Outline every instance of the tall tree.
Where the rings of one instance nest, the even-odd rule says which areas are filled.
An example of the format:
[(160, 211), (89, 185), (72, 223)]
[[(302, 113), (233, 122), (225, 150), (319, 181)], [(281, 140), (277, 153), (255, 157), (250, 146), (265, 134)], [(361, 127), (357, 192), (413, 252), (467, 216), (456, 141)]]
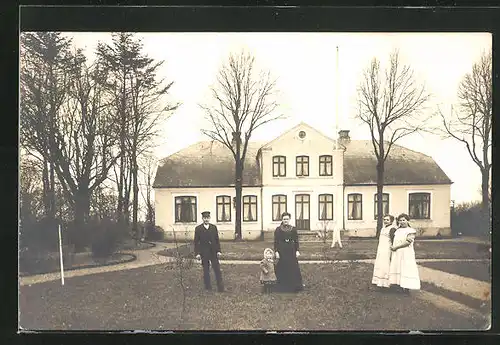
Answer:
[(459, 102), (458, 109), (454, 110), (453, 105), (449, 117), (438, 109), (442, 124), (441, 130), (445, 137), (452, 138), (465, 146), (471, 159), (478, 167), (481, 173), (481, 191), (482, 199), (481, 210), (484, 226), (489, 228), (491, 224), (490, 208), (491, 158), (492, 134), (492, 53), (483, 53), (478, 61), (473, 64), (471, 71), (464, 76), (458, 88), (458, 96)]
[(70, 53), (71, 41), (58, 32), (41, 32), (31, 33), (21, 33), (20, 56), (20, 143), (27, 154), (41, 161), (42, 167), (43, 195), (44, 213), (50, 219), (54, 219), (56, 212), (55, 189), (56, 182), (54, 161), (50, 157), (54, 155), (55, 148), (53, 142), (56, 120), (66, 100), (69, 80), (68, 73), (68, 63), (71, 55)]
[(248, 144), (254, 131), (261, 126), (269, 122), (282, 118), (281, 114), (274, 114), (278, 104), (273, 97), (276, 90), (276, 81), (272, 79), (270, 73), (262, 71), (257, 74), (254, 70), (255, 57), (243, 52), (237, 54), (230, 54), (229, 59), (219, 70), (216, 83), (211, 89), (214, 105), (201, 105), (206, 114), (206, 117), (211, 124), (213, 128), (201, 130), (204, 134), (213, 140), (219, 142), (230, 150), (234, 158), (235, 164), (236, 221), (235, 234), (235, 240), (241, 239), (242, 235), (241, 231), (242, 215), (241, 209), (242, 193), (242, 180)]
[(369, 127), (373, 149), (377, 160), (376, 168), (377, 172), (377, 237), (379, 236), (383, 221), (383, 192), (385, 172), (385, 163), (393, 145), (399, 140), (420, 130), (425, 122), (421, 115), (424, 106), (431, 96), (425, 92), (425, 87), (417, 82), (414, 76), (414, 71), (407, 65), (401, 63), (398, 51), (394, 51), (390, 56), (388, 68), (382, 71), (380, 65), (380, 61), (374, 58), (363, 74), (363, 78), (357, 89), (358, 109), (356, 117)]
[(117, 138), (114, 114), (106, 110), (107, 102), (103, 96), (103, 83), (106, 73), (98, 63), (88, 66), (85, 57), (78, 51), (72, 59), (71, 72), (71, 80), (68, 91), (70, 97), (64, 107), (64, 113), (58, 119), (58, 123), (53, 139), (55, 150), (52, 160), (56, 163), (56, 171), (64, 191), (68, 194), (73, 206), (76, 225), (84, 224), (89, 216), (92, 193), (108, 178), (109, 171), (118, 158), (115, 148)]
[(158, 124), (163, 120), (167, 119), (178, 106), (178, 104), (169, 103), (166, 98), (173, 82), (166, 83), (164, 78), (159, 78), (157, 74), (165, 61), (156, 61), (144, 54), (142, 41), (129, 33), (113, 34), (113, 45), (99, 44), (98, 53), (100, 60), (106, 65), (109, 72), (107, 84), (112, 93), (119, 116), (120, 122), (120, 166), (118, 182), (119, 198), (118, 212), (126, 212), (132, 191), (132, 232), (138, 235), (139, 187), (139, 169), (138, 160), (145, 150), (155, 145), (154, 140), (158, 133)]
[(127, 191), (127, 170), (128, 160), (126, 154), (126, 141), (128, 124), (128, 120), (130, 116), (130, 78), (134, 57), (138, 54), (139, 48), (133, 39), (133, 33), (116, 33), (112, 34), (113, 44), (99, 43), (97, 49), (97, 55), (100, 62), (108, 71), (106, 82), (106, 88), (112, 101), (112, 107), (115, 112), (117, 120), (117, 125), (119, 132), (119, 148), (118, 146), (119, 158), (118, 163), (119, 167), (117, 172), (115, 171), (118, 194), (117, 203), (117, 213), (119, 220), (122, 224), (128, 224), (129, 219), (128, 212), (129, 193)]
[[(57, 185), (61, 188), (65, 200), (69, 202), (77, 229), (81, 229), (89, 214), (90, 199), (94, 189), (107, 179), (109, 169), (115, 164), (116, 159), (114, 147), (116, 138), (113, 115), (105, 111), (106, 104), (102, 96), (102, 81), (104, 72), (97, 63), (89, 67), (81, 51), (70, 52), (70, 41), (57, 34), (38, 33), (28, 35), (23, 43), (27, 52), (26, 61), (30, 62), (33, 56), (43, 56), (50, 61), (57, 61), (55, 67), (42, 59), (37, 67), (21, 69), (21, 130), (24, 146), (36, 153), (44, 162), (48, 162), (52, 171), (57, 177)], [(52, 191), (56, 190), (56, 182), (54, 178)], [(61, 49), (56, 50), (58, 42)]]

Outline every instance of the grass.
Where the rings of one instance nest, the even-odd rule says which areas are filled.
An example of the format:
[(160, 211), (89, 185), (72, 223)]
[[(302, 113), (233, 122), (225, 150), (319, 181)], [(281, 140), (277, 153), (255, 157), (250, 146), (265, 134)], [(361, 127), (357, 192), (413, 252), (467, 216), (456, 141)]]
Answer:
[(414, 330), (477, 329), (486, 327), (486, 318), (476, 318), (436, 307), (420, 297), (417, 291), (410, 297), (394, 293), (382, 293), (372, 289), (370, 282), (373, 265), (355, 263), (330, 265), (301, 265), (306, 290), (298, 294), (261, 294), (258, 279), (259, 273), (257, 265), (222, 265), (223, 277), (227, 291), (221, 294), (203, 291), (201, 266), (197, 265), (184, 272), (186, 306), (181, 320), (181, 309), (183, 292), (180, 288), (176, 266), (172, 264), (152, 266), (124, 271), (111, 272), (69, 279), (63, 288), (58, 281), (20, 287), (20, 324), (24, 329), (95, 330), (141, 329), (146, 330), (260, 330)]
[[(301, 260), (331, 260), (374, 259), (376, 255), (377, 245), (377, 241), (345, 241), (341, 250), (338, 246), (334, 248), (330, 248), (330, 243), (316, 242), (302, 242), (300, 245)], [(456, 243), (452, 242), (417, 242), (415, 244), (416, 259), (423, 259), (433, 258), (442, 259), (489, 259), (489, 253), (478, 244), (461, 242)], [(263, 256), (263, 252), (266, 247), (273, 247), (273, 243), (269, 241), (256, 241), (252, 242), (225, 242), (221, 243), (221, 247), (223, 255), (222, 259), (233, 260), (260, 260)], [(193, 257), (193, 247), (191, 243), (180, 245), (181, 254), (188, 257)], [(160, 254), (169, 256), (174, 254), (175, 249), (168, 249), (160, 252)]]
[(490, 282), (491, 280), (490, 261), (485, 261), (483, 262), (428, 262), (420, 263), (422, 266), (466, 277), (486, 282)]

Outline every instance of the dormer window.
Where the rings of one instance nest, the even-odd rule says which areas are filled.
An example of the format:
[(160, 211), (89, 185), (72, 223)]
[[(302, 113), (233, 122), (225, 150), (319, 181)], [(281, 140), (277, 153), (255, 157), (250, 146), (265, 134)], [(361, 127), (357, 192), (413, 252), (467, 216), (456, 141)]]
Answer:
[(297, 156), (296, 159), (296, 176), (309, 176), (309, 157), (307, 156)]

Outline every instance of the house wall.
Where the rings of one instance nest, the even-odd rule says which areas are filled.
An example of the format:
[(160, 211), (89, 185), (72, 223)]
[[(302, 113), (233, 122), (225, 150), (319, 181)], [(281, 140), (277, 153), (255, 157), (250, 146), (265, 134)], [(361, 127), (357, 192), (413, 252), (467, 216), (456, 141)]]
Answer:
[[(339, 185), (343, 185), (343, 150), (334, 150), (334, 141), (324, 136), (318, 132), (306, 126), (300, 126), (294, 130), (286, 133), (267, 145), (262, 150), (261, 162), (262, 170), (262, 185), (271, 187), (282, 186), (306, 186)], [(273, 177), (273, 163), (272, 158), (277, 155), (286, 156), (286, 177)], [(319, 157), (322, 155), (332, 155), (332, 176), (319, 176)], [(296, 176), (296, 156), (304, 155), (309, 157), (309, 176)], [(302, 130), (306, 131), (306, 136), (303, 140), (298, 137), (298, 133)]]
[[(231, 203), (235, 194), (235, 190), (232, 186), (225, 188), (155, 188), (155, 217), (156, 225), (161, 227), (165, 233), (165, 239), (174, 240), (174, 230), (176, 239), (180, 241), (190, 240), (194, 240), (194, 230), (197, 224), (202, 224), (201, 211), (211, 211), (211, 223), (215, 224), (219, 231), (220, 240), (233, 240), (235, 228), (235, 209), (233, 204), (231, 208), (231, 222), (217, 222), (216, 211), (216, 197), (220, 195), (227, 195), (231, 197)], [(254, 240), (260, 238), (262, 226), (261, 193), (261, 187), (253, 187), (249, 188), (243, 188), (243, 196), (248, 195), (257, 195), (257, 221), (253, 222), (242, 222), (242, 238), (248, 240)], [(197, 201), (197, 217), (196, 222), (188, 223), (175, 223), (175, 210), (174, 206), (176, 196), (195, 196)]]
[[(450, 221), (450, 185), (414, 185), (410, 186), (384, 186), (384, 193), (389, 193), (389, 213), (396, 217), (402, 213), (409, 214), (409, 194), (415, 192), (427, 192), (431, 194), (430, 219), (410, 220), (411, 226), (417, 230), (419, 236), (435, 236), (439, 233), (443, 236), (447, 236), (451, 235)], [(345, 235), (351, 236), (368, 237), (375, 236), (376, 232), (376, 219), (374, 219), (374, 196), (376, 193), (376, 186), (346, 186), (344, 196)], [(349, 193), (358, 193), (362, 194), (362, 210), (363, 220), (348, 220), (348, 205), (347, 201)]]
[[(291, 221), (291, 225), (296, 225), (295, 218), (296, 214), (295, 209), (295, 195), (300, 194), (308, 194), (310, 197), (310, 206), (309, 210), (310, 220), (310, 230), (324, 230), (322, 229), (332, 230), (336, 226), (342, 228), (342, 215), (343, 201), (342, 186), (322, 185), (324, 186), (304, 186), (296, 187), (284, 186), (264, 187), (262, 200), (264, 217), (263, 220), (263, 231), (274, 231), (281, 221), (273, 221), (272, 216), (272, 196), (278, 194), (287, 195), (287, 211), (292, 214)], [(319, 194), (333, 194), (333, 220), (325, 221), (319, 220)]]
[[(342, 227), (343, 203), (343, 149), (335, 150), (334, 141), (313, 129), (307, 126), (299, 126), (293, 130), (286, 133), (264, 147), (261, 152), (261, 158), (263, 193), (262, 204), (264, 212), (264, 231), (273, 231), (281, 222), (272, 220), (272, 195), (282, 194), (287, 196), (287, 211), (292, 214), (291, 223), (295, 225), (296, 210), (294, 197), (298, 194), (308, 194), (310, 198), (309, 214), (310, 218), (310, 230), (320, 230), (326, 228), (332, 230), (334, 226)], [(319, 194), (333, 194), (333, 221), (319, 221)], [(286, 156), (286, 177), (273, 177), (273, 156)], [(332, 176), (319, 176), (319, 159), (320, 155), (332, 155)], [(302, 155), (309, 156), (309, 176), (296, 176), (296, 157)], [(298, 135), (300, 131), (305, 131), (306, 137), (302, 139)]]

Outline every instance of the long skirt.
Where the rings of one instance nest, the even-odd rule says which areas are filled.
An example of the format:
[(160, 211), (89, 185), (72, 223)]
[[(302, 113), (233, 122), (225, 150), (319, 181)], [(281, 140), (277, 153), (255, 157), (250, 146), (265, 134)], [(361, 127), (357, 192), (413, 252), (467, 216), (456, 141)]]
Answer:
[(295, 251), (294, 246), (290, 245), (291, 246), (284, 246), (279, 249), (280, 257), (276, 265), (275, 271), (277, 279), (277, 287), (278, 291), (285, 292), (297, 292), (303, 290), (303, 284), (302, 277), (299, 266)]

